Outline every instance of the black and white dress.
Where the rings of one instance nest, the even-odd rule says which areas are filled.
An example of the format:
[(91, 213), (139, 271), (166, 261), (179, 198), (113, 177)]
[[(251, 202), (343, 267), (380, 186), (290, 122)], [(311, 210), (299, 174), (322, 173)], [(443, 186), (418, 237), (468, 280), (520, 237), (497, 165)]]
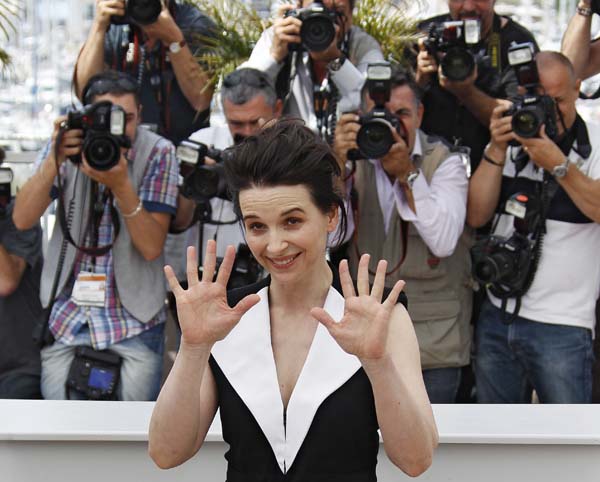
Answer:
[[(247, 312), (228, 336), (213, 347), (210, 365), (216, 382), (224, 440), (231, 446), (225, 456), (228, 462), (227, 482), (273, 482), (277, 481), (310, 482), (371, 482), (376, 480), (376, 467), (379, 442), (377, 421), (371, 384), (357, 357), (348, 354), (342, 350), (323, 325), (319, 324), (305, 362), (285, 411), (281, 398), (271, 342), (268, 292), (269, 279), (231, 293), (229, 301), (232, 306), (249, 293), (258, 293), (262, 300)], [(336, 321), (343, 317), (344, 299), (338, 290), (331, 286), (324, 307)]]

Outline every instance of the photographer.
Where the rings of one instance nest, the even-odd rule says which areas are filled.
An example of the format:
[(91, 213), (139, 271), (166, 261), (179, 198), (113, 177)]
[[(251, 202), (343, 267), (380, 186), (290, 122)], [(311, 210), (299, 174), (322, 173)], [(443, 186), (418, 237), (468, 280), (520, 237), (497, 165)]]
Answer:
[[(595, 320), (594, 309), (600, 286), (600, 263), (597, 252), (600, 241), (600, 130), (597, 125), (584, 122), (575, 110), (580, 84), (568, 59), (558, 52), (541, 52), (527, 65), (522, 85), (528, 89), (528, 102), (517, 99), (515, 105), (506, 100), (494, 110), (490, 126), (492, 139), (470, 183), (467, 222), (474, 227), (482, 226), (497, 214), (492, 237), (483, 237), (474, 248), (474, 277), (488, 285), (488, 295), (477, 324), (476, 337), (476, 377), (478, 400), (483, 403), (525, 403), (531, 401), (531, 388), (535, 389), (541, 403), (589, 403), (591, 399), (592, 373), (592, 334)], [(544, 107), (543, 125), (535, 132), (527, 132), (527, 138), (515, 134), (535, 124), (529, 121), (523, 122), (536, 110), (539, 123), (541, 109), (549, 100), (551, 108)], [(540, 83), (527, 85), (537, 73)]]
[[(12, 169), (0, 166), (0, 399), (8, 398), (19, 399), (34, 399), (41, 398), (40, 387), (40, 359), (39, 350), (35, 345), (32, 337), (35, 323), (41, 312), (39, 300), (39, 285), (42, 262), (42, 234), (39, 224), (26, 231), (18, 231), (12, 220), (13, 203), (11, 201)], [(4, 158), (4, 152), (0, 147), (0, 165)]]
[(562, 39), (561, 51), (572, 63), (578, 78), (586, 79), (600, 73), (600, 44), (596, 39), (592, 40), (591, 35), (592, 17), (594, 13), (600, 13), (600, 5), (597, 0), (580, 0), (577, 6), (575, 15), (571, 19)]
[(168, 0), (141, 1), (137, 0), (96, 0), (96, 14), (87, 40), (80, 53), (75, 70), (74, 78), (77, 95), (81, 98), (82, 88), (92, 76), (108, 69), (123, 71), (133, 76), (139, 84), (142, 109), (142, 122), (156, 127), (159, 134), (169, 139), (176, 145), (196, 130), (208, 124), (212, 87), (208, 85), (208, 75), (194, 57), (202, 49), (201, 36), (212, 36), (213, 22), (191, 4)]
[[(432, 403), (453, 403), (460, 383), (461, 367), (469, 364), (471, 295), (468, 248), (462, 237), (465, 219), (468, 182), (465, 163), (460, 155), (451, 153), (447, 145), (437, 138), (427, 136), (419, 129), (423, 113), (420, 91), (410, 73), (394, 68), (388, 75), (388, 86), (370, 80), (372, 71), (377, 65), (369, 67), (368, 85), (370, 97), (366, 105), (372, 113), (373, 100), (381, 101), (385, 88), (390, 89), (385, 107), (388, 113), (388, 127), (393, 137), (393, 145), (381, 157), (357, 161), (352, 181), (356, 194), (353, 204), (354, 235), (348, 252), (352, 273), (356, 272), (360, 255), (367, 252), (371, 257), (370, 269), (374, 274), (376, 259), (386, 259), (389, 283), (402, 279), (406, 281), (405, 291), (410, 300), (408, 309), (418, 338), (425, 384)], [(346, 160), (348, 151), (376, 147), (373, 143), (365, 142), (362, 133), (371, 128), (355, 114), (345, 114), (338, 123), (334, 146), (338, 159)], [(385, 77), (380, 70), (375, 78)], [(372, 138), (379, 139), (383, 137), (378, 133)], [(374, 86), (382, 89), (376, 93)]]
[[(468, 50), (474, 58), (474, 64), (471, 71), (464, 79), (452, 80), (445, 74), (441, 65), (444, 54), (434, 55), (428, 47), (426, 39), (420, 40), (416, 68), (416, 77), (419, 85), (425, 92), (423, 100), (425, 111), (422, 127), (426, 132), (440, 136), (453, 144), (458, 143), (471, 149), (471, 169), (475, 170), (481, 158), (481, 154), (490, 137), (488, 128), (491, 114), (497, 103), (497, 98), (506, 98), (516, 87), (508, 69), (507, 50), (512, 43), (535, 42), (533, 35), (526, 29), (509, 18), (498, 15), (494, 12), (495, 0), (448, 0), (449, 13), (425, 20), (418, 26), (425, 33), (434, 26), (444, 29), (444, 22), (477, 20), (479, 22), (478, 43), (461, 47), (462, 51)], [(465, 33), (463, 28), (459, 27), (455, 32)]]
[[(283, 114), (303, 119), (311, 129), (320, 131), (323, 135), (330, 135), (334, 129), (336, 110), (343, 112), (355, 109), (360, 102), (360, 93), (364, 80), (363, 75), (369, 63), (384, 60), (377, 41), (352, 23), (352, 11), (356, 0), (329, 0), (314, 3), (310, 0), (301, 0), (296, 7), (290, 4), (280, 6), (278, 16), (273, 26), (262, 34), (245, 66), (258, 69), (266, 73), (271, 83), (276, 86), (278, 94), (284, 101)], [(327, 45), (313, 45), (310, 40), (323, 40), (322, 34), (332, 22), (331, 17), (335, 18), (332, 39)], [(320, 11), (325, 8), (324, 14)]]
[[(57, 223), (51, 238), (41, 281), (41, 299), (44, 307), (52, 306), (49, 318), (49, 330), (57, 342), (42, 349), (42, 393), (45, 398), (103, 398), (127, 400), (153, 400), (158, 392), (161, 376), (166, 291), (162, 276), (163, 246), (171, 217), (176, 212), (177, 166), (173, 144), (165, 139), (139, 126), (140, 107), (135, 80), (123, 73), (108, 71), (91, 78), (84, 90), (85, 110), (57, 120), (51, 148), (35, 173), (18, 194), (13, 218), (18, 228), (25, 229), (34, 225), (54, 199), (58, 200)], [(90, 379), (80, 383), (86, 368)], [(109, 116), (104, 110), (108, 105), (112, 111)], [(111, 154), (109, 161), (101, 157), (107, 153)]]
[[(211, 127), (199, 130), (191, 136), (190, 140), (210, 147), (217, 155), (223, 150), (240, 143), (246, 138), (257, 133), (261, 127), (261, 123), (280, 117), (282, 105), (281, 100), (277, 99), (275, 91), (264, 72), (249, 68), (241, 68), (227, 75), (222, 83), (221, 94), (223, 112), (227, 125)], [(186, 246), (196, 246), (202, 255), (206, 240), (213, 239), (217, 242), (217, 257), (223, 257), (228, 245), (238, 246), (246, 242), (231, 202), (223, 196), (215, 196), (209, 199), (195, 199), (208, 206), (202, 210), (208, 213), (208, 219), (201, 219), (202, 240), (199, 244), (199, 230), (195, 227), (188, 230), (187, 235), (174, 238), (168, 250), (169, 256), (175, 258), (171, 264), (180, 280), (185, 280)], [(196, 206), (195, 200), (182, 197), (178, 212), (176, 228), (183, 228), (191, 224)], [(189, 174), (187, 179), (190, 186), (188, 196), (198, 198), (191, 176), (197, 175), (205, 178), (203, 169), (214, 169), (217, 160), (207, 157), (203, 159), (196, 159), (195, 171)], [(187, 164), (185, 159), (179, 159), (183, 166)]]

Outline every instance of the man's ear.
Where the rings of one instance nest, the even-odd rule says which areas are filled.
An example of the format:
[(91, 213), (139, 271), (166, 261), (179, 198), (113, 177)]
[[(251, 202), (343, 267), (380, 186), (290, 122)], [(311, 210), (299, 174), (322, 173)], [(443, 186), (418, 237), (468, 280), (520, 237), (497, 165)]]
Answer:
[(282, 114), (283, 108), (283, 102), (281, 99), (277, 99), (277, 100), (274, 107), (274, 118), (280, 118)]

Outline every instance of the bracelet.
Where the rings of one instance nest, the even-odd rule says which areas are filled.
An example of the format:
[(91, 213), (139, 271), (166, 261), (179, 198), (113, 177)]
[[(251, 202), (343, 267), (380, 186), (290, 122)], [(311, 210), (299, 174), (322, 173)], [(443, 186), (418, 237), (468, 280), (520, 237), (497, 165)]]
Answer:
[(487, 155), (486, 151), (484, 151), (483, 154), (483, 159), (489, 163), (502, 168), (504, 167), (505, 163), (501, 163), (497, 161), (494, 160)]
[(593, 13), (593, 10), (589, 7), (585, 6), (585, 4), (579, 3), (576, 10), (579, 15), (586, 17), (591, 17)]
[(134, 217), (140, 213), (143, 207), (143, 203), (141, 199), (137, 206), (131, 213), (127, 214), (121, 211), (123, 218), (129, 219)]

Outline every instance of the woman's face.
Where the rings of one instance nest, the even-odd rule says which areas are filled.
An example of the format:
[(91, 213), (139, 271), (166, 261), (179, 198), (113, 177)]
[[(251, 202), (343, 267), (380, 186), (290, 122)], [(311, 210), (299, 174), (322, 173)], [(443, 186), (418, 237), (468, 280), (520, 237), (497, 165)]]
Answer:
[(289, 282), (300, 279), (313, 268), (324, 261), (328, 233), (334, 231), (338, 222), (337, 208), (333, 208), (326, 215), (315, 205), (307, 188), (303, 184), (294, 186), (254, 187), (240, 191), (239, 199), (248, 245), (257, 260), (271, 275), (273, 279)]

